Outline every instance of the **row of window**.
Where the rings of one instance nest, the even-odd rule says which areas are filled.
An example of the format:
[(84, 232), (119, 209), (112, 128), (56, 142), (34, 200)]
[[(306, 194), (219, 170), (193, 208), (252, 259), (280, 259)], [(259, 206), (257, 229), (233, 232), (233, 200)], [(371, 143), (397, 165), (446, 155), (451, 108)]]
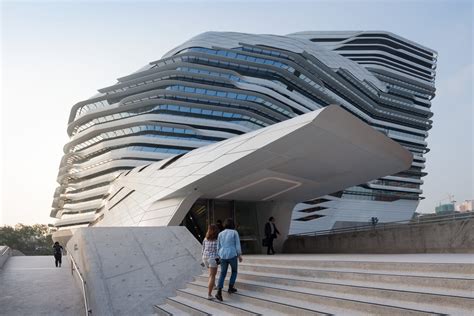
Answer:
[(221, 77), (229, 79), (233, 81), (242, 82), (246, 82), (237, 76), (229, 74), (212, 71), (201, 69), (188, 67), (184, 67), (180, 66), (181, 67), (176, 68), (176, 70), (181, 71), (199, 74), (204, 74), (212, 76)]
[(198, 47), (194, 47), (186, 50), (183, 52), (191, 51), (196, 52), (200, 52), (208, 54), (220, 56), (250, 62), (269, 65), (278, 67), (293, 72), (296, 70), (294, 68), (286, 64), (276, 61), (269, 59), (256, 57), (247, 55), (240, 53), (236, 53), (235, 51), (215, 50), (207, 48)]
[[(326, 90), (324, 91), (327, 95), (332, 97), (336, 97), (338, 102), (340, 102), (343, 104), (347, 104), (351, 107), (353, 103), (355, 104), (359, 104), (340, 92), (334, 87), (330, 85), (326, 85)], [(423, 124), (427, 124), (426, 121), (422, 120), (415, 119), (405, 115), (402, 115), (392, 111), (387, 111), (377, 108), (376, 111), (380, 113), (383, 113), (389, 116), (393, 116)], [(346, 87), (338, 80), (332, 75), (325, 71), (322, 72), (336, 82), (336, 87)], [(356, 96), (360, 99), (358, 100), (367, 104), (372, 108), (371, 104), (363, 100), (360, 96)], [(311, 60), (307, 60), (316, 67), (317, 67)], [(333, 95), (327, 92), (330, 91), (335, 95)]]
[(202, 108), (186, 106), (164, 104), (157, 106), (161, 109), (175, 112), (188, 113), (200, 115), (205, 116), (219, 117), (227, 119), (232, 122), (237, 122), (244, 120), (252, 122), (258, 126), (253, 125), (254, 128), (258, 128), (263, 127), (268, 125), (268, 124), (258, 119), (237, 113), (230, 112), (218, 110), (202, 109)]
[[(381, 94), (377, 92), (374, 94), (382, 100), (386, 100), (397, 104), (404, 105), (411, 108), (417, 107), (413, 104), (408, 102), (403, 101), (402, 102), (403, 98), (392, 98), (386, 95)], [(349, 80), (353, 85), (357, 87), (357, 83), (361, 82), (362, 83), (364, 87), (368, 88), (370, 86), (364, 81), (357, 81), (356, 83), (354, 79), (353, 79), (344, 72), (342, 72), (343, 77)], [(410, 120), (410, 116), (406, 115), (398, 115), (399, 117), (403, 117)], [(339, 95), (339, 93), (334, 89), (330, 89), (330, 90)], [(369, 105), (371, 104), (365, 101), (366, 100), (361, 99), (361, 101)], [(382, 110), (377, 109), (378, 112), (390, 113), (392, 112), (385, 112)], [(413, 115), (419, 115), (419, 113), (417, 112), (413, 112)], [(344, 96), (340, 96), (345, 99), (346, 99)], [(388, 105), (391, 106), (390, 102)], [(387, 105), (387, 102), (383, 102), (386, 103)], [(347, 100), (350, 101), (352, 100)]]
[[(275, 72), (269, 69), (266, 69), (249, 66), (244, 65), (236, 63), (231, 63), (218, 60), (210, 59), (201, 57), (187, 56), (182, 56), (178, 59), (185, 62), (201, 64), (222, 68), (231, 69), (245, 73), (248, 72), (252, 72), (252, 76), (261, 77), (263, 73), (269, 73), (276, 76), (281, 77), (281, 74)], [(310, 99), (315, 99), (314, 95), (311, 95)], [(313, 83), (314, 86), (317, 87), (317, 83)], [(295, 87), (299, 89), (302, 87)], [(296, 90), (289, 90), (294, 92)], [(283, 80), (287, 80), (284, 77)], [(284, 87), (287, 88), (287, 86)]]
[(114, 160), (112, 159), (108, 159), (101, 161), (94, 164), (83, 167), (79, 169), (74, 168), (70, 170), (69, 169), (69, 174), (72, 175), (73, 175), (76, 173), (84, 171), (110, 162)]
[[(245, 106), (237, 105), (233, 106), (228, 104), (224, 104), (213, 100), (191, 98), (186, 96), (174, 96), (173, 99), (190, 103), (201, 103), (226, 107), (231, 108), (235, 107), (258, 113), (258, 115), (263, 116), (269, 118), (269, 115), (261, 112), (256, 109)], [(246, 126), (253, 130), (263, 127), (268, 126), (269, 124), (258, 119), (245, 115), (238, 116), (241, 114), (232, 113), (232, 119), (227, 120), (240, 125)], [(226, 112), (222, 111), (207, 110), (195, 107), (187, 106), (179, 106), (178, 112), (186, 113), (201, 114), (208, 113), (205, 115), (212, 115), (215, 117), (223, 117)], [(277, 119), (271, 117), (270, 119), (274, 121)]]
[(98, 101), (94, 103), (87, 104), (82, 106), (76, 111), (75, 120), (84, 115), (88, 112), (96, 109), (105, 107), (110, 105), (107, 100), (101, 100), (103, 101)]
[(423, 94), (419, 92), (409, 89), (405, 87), (400, 86), (389, 82), (385, 82), (385, 83), (387, 86), (396, 90), (400, 90), (410, 94), (419, 96), (420, 98), (429, 99), (430, 95), (426, 94)]
[(371, 181), (372, 184), (383, 185), (388, 186), (392, 186), (408, 188), (419, 189), (420, 188), (420, 184), (407, 182), (403, 182), (399, 181), (382, 179), (378, 179), (378, 180)]
[(277, 51), (270, 50), (262, 48), (254, 47), (244, 46), (242, 47), (236, 48), (236, 50), (248, 51), (254, 53), (266, 55), (280, 58), (289, 59), (290, 59), (289, 56), (281, 52)]
[(177, 154), (181, 154), (189, 152), (189, 151), (193, 149), (185, 150), (187, 149), (170, 148), (155, 146), (130, 146), (132, 147), (127, 147), (127, 150), (131, 151), (152, 152), (156, 153)]
[[(418, 197), (418, 193), (404, 192), (397, 191), (386, 189), (373, 189), (365, 188), (360, 186), (357, 186), (344, 190), (344, 194), (346, 193), (373, 194), (378, 194), (391, 195), (413, 197)], [(383, 180), (386, 181), (390, 181), (388, 180)]]
[[(161, 98), (165, 97), (169, 99), (176, 100), (184, 101), (192, 103), (203, 103), (208, 104), (229, 107), (233, 107), (219, 101), (202, 98), (203, 99), (192, 98), (187, 96), (171, 95), (162, 94), (160, 92), (155, 95), (149, 95), (145, 97), (138, 99), (134, 99), (130, 101), (124, 103), (124, 105), (127, 105), (145, 101)], [(250, 107), (245, 106), (238, 103), (234, 103), (236, 108), (241, 108), (260, 113), (261, 116), (265, 116), (273, 120), (280, 121), (269, 114), (260, 112), (256, 108)], [(256, 122), (259, 120), (250, 119)], [(235, 121), (240, 124), (239, 121)], [(263, 125), (266, 126), (267, 124)], [(260, 127), (262, 126), (257, 126)]]
[[(299, 78), (307, 83), (312, 86), (321, 90), (322, 91), (323, 90), (321, 86), (320, 85), (309, 78), (302, 74), (299, 74), (298, 77)], [(221, 74), (216, 72), (216, 74), (220, 74), (220, 76), (227, 77), (230, 79), (236, 81), (245, 82), (247, 82), (235, 76), (231, 75), (227, 75)], [(282, 86), (286, 89), (288, 89), (288, 86), (276, 80), (271, 80)], [(198, 69), (193, 70), (197, 73), (197, 72), (202, 73), (207, 73), (207, 71), (200, 70)], [(247, 66), (239, 65), (235, 64), (235, 66), (241, 67), (245, 67), (249, 68)], [(299, 72), (295, 71), (294, 73), (296, 74)], [(211, 73), (213, 72), (208, 72)]]
[[(91, 159), (96, 158), (96, 159), (102, 155), (112, 151), (117, 152), (122, 152), (121, 156), (122, 155), (124, 150), (125, 151), (131, 151), (135, 150), (131, 148), (131, 143), (127, 143), (129, 144), (124, 144), (113, 146), (108, 146), (107, 148), (103, 148), (92, 153), (86, 156), (81, 158), (80, 160), (85, 162), (86, 163), (91, 160)], [(144, 143), (143, 146), (148, 146), (159, 147), (168, 148), (171, 146), (167, 146), (155, 144), (148, 144)], [(155, 137), (159, 137), (159, 135), (154, 135), (146, 134), (144, 135), (140, 135), (142, 136)], [(193, 150), (195, 148), (200, 147), (200, 145), (192, 145)], [(209, 143), (214, 143), (211, 141), (209, 141)], [(176, 144), (181, 144), (177, 142)], [(134, 159), (138, 159), (136, 158), (131, 158)], [(163, 153), (167, 153), (169, 152), (165, 152)]]
[(390, 129), (386, 128), (378, 127), (373, 127), (376, 129), (389, 136), (393, 135), (400, 136), (412, 139), (423, 141), (425, 140), (425, 136), (422, 136), (413, 134)]
[(241, 93), (230, 92), (200, 88), (196, 88), (187, 86), (179, 85), (174, 85), (166, 88), (166, 90), (179, 91), (183, 92), (200, 94), (205, 95), (214, 96), (232, 99), (253, 102), (265, 105), (265, 106), (281, 113), (289, 117), (295, 117), (296, 114), (280, 107), (274, 104), (259, 97), (254, 96)]
[[(178, 67), (177, 70), (186, 71), (194, 73), (211, 75), (216, 76), (223, 77), (233, 81), (248, 83), (250, 83), (244, 80), (243, 80), (237, 76), (234, 75), (217, 72), (206, 70), (196, 68), (186, 67)], [(318, 84), (302, 74), (301, 75), (300, 73), (299, 78), (311, 85), (314, 86), (321, 87)], [(277, 80), (273, 80), (271, 81), (285, 88), (287, 90), (288, 86)], [(274, 89), (270, 88), (268, 88), (274, 91), (276, 91)], [(306, 97), (300, 94), (298, 95), (300, 95), (305, 98), (307, 98)], [(275, 92), (279, 93), (278, 91)]]
[[(76, 127), (74, 131), (81, 132), (99, 123), (103, 123), (144, 114), (149, 113), (159, 113), (159, 110), (164, 110), (177, 111), (185, 113), (191, 113), (219, 117), (244, 120), (253, 122), (258, 125), (253, 127), (258, 128), (268, 125), (260, 120), (236, 113), (203, 109), (196, 107), (184, 106), (180, 106), (169, 104), (162, 104), (160, 105), (149, 106), (138, 109), (125, 111), (95, 118), (86, 123)], [(248, 107), (240, 106), (240, 108), (246, 108)]]
[[(409, 86), (415, 88), (414, 92), (419, 95), (422, 95), (428, 97), (429, 99), (433, 96), (433, 92), (431, 90), (427, 89), (420, 85), (416, 85), (411, 83), (407, 81), (404, 81), (394, 77), (379, 73), (380, 72), (375, 72), (375, 76), (383, 81), (383, 77), (390, 81), (394, 81), (396, 82), (401, 86)], [(426, 92), (426, 94), (422, 94), (419, 92), (417, 92), (417, 89), (422, 90)]]
[[(177, 134), (179, 135), (155, 134), (148, 134), (152, 137), (158, 137), (178, 139), (184, 139), (200, 141), (207, 141), (198, 137), (196, 131), (190, 129), (180, 128), (158, 125), (141, 125), (102, 133), (95, 137), (79, 144), (71, 148), (70, 152), (75, 152), (95, 144), (105, 139), (115, 138), (137, 133), (148, 131), (155, 131), (157, 132)], [(188, 135), (196, 135), (193, 137)], [(186, 137), (182, 137), (183, 134)]]

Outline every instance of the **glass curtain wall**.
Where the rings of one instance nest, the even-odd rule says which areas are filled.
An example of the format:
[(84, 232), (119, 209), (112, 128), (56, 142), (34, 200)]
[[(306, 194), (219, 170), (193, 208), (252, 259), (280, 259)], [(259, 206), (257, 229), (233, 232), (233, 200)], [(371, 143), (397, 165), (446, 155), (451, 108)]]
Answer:
[(199, 199), (191, 208), (181, 224), (182, 226), (186, 226), (191, 233), (201, 242), (204, 240), (208, 225), (211, 223), (216, 223), (219, 219), (224, 223), (225, 219), (232, 218), (235, 222), (237, 231), (239, 232), (243, 254), (254, 253), (259, 253), (261, 250), (259, 243), (262, 227), (258, 224), (256, 205), (254, 202), (247, 202), (223, 200)]

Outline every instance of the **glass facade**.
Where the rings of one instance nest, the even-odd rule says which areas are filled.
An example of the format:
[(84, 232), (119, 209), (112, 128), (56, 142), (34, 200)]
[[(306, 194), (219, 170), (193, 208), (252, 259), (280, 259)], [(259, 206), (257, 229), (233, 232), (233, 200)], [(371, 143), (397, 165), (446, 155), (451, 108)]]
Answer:
[(258, 242), (261, 237), (263, 227), (258, 226), (256, 203), (252, 202), (232, 201), (228, 200), (200, 199), (193, 205), (181, 224), (187, 227), (194, 236), (201, 242), (204, 238), (208, 225), (212, 223), (215, 224), (219, 219), (223, 224), (226, 218), (232, 218), (236, 225), (236, 229), (239, 233), (241, 242), (242, 250), (244, 254), (255, 253), (259, 253), (261, 249)]

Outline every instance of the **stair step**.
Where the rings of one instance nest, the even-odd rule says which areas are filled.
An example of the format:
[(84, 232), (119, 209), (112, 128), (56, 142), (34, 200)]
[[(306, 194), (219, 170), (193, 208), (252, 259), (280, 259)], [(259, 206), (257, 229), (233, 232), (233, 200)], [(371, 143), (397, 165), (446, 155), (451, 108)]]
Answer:
[(469, 278), (474, 278), (474, 264), (464, 263), (450, 264), (452, 263), (437, 263), (415, 262), (391, 262), (369, 261), (340, 261), (301, 259), (285, 256), (277, 256), (269, 258), (265, 257), (251, 257), (245, 257), (244, 264), (261, 265), (273, 265), (299, 267), (309, 267), (313, 268), (337, 270), (341, 269), (371, 271), (381, 271), (402, 272), (402, 274), (426, 274), (435, 274), (439, 276), (447, 276)]
[[(278, 262), (274, 262), (270, 264), (252, 263), (246, 262), (239, 264), (239, 266), (248, 266), (278, 268), (285, 268), (289, 266), (295, 269), (312, 269), (320, 271), (339, 272), (380, 274), (399, 275), (407, 276), (438, 277), (450, 278), (459, 279), (465, 279), (474, 280), (474, 274), (466, 273), (454, 273), (445, 271), (441, 272), (423, 271), (417, 271), (389, 269), (375, 269), (351, 267), (346, 267), (328, 266), (324, 267), (307, 265), (302, 265), (298, 262), (288, 263), (287, 264)], [(450, 269), (447, 266), (446, 269)]]
[[(431, 288), (420, 288), (408, 290), (402, 286), (387, 288), (387, 285), (379, 284), (371, 284), (359, 285), (345, 284), (330, 282), (321, 282), (318, 280), (310, 280), (303, 278), (296, 279), (292, 278), (276, 277), (277, 276), (244, 273), (240, 272), (238, 276), (238, 282), (261, 282), (275, 285), (276, 286), (291, 286), (299, 288), (304, 288), (327, 291), (328, 293), (356, 295), (367, 297), (390, 299), (409, 302), (421, 302), (438, 305), (455, 307), (462, 306), (474, 309), (474, 297), (472, 292), (462, 292), (463, 295), (452, 295), (444, 293), (438, 289), (433, 292)], [(207, 276), (197, 276), (197, 280), (207, 282)]]
[[(310, 285), (313, 284), (316, 288), (327, 286), (336, 286), (362, 288), (369, 288), (369, 289), (401, 291), (451, 296), (465, 298), (474, 298), (474, 292), (469, 290), (457, 290), (424, 286), (404, 284), (394, 284), (378, 282), (374, 282), (350, 280), (346, 280), (326, 278), (312, 278), (293, 275), (277, 275), (270, 273), (251, 271), (239, 271), (239, 279), (243, 278), (251, 280), (264, 280), (270, 278), (275, 278), (277, 282), (284, 284), (287, 282), (292, 282), (298, 284), (305, 284), (307, 281)], [(206, 277), (208, 275), (202, 275)]]
[[(384, 291), (407, 292), (408, 295), (412, 292), (455, 297), (474, 299), (474, 292), (469, 290), (450, 290), (443, 288), (438, 288), (427, 286), (410, 285), (404, 284), (403, 285), (397, 284), (377, 282), (360, 281), (340, 279), (322, 278), (315, 278), (292, 275), (276, 275), (272, 273), (249, 271), (239, 271), (238, 278), (259, 281), (271, 280), (279, 284), (295, 285), (302, 284), (306, 284), (310, 287), (317, 288), (333, 288), (338, 291), (342, 289), (349, 291), (355, 289), (358, 291), (362, 291), (365, 289), (372, 290), (376, 290), (376, 295), (380, 291)], [(203, 275), (199, 276), (207, 278), (207, 275)]]
[[(318, 304), (320, 309), (333, 314), (341, 314), (340, 308), (345, 308), (347, 312), (353, 312), (357, 311), (364, 314), (391, 314), (420, 315), (437, 314), (433, 310), (433, 308), (412, 304), (412, 306), (403, 305), (403, 302), (384, 302), (384, 300), (367, 300), (367, 298), (353, 295), (341, 294), (334, 296), (334, 293), (329, 293), (324, 291), (310, 290), (305, 288), (301, 288), (285, 286), (277, 286), (270, 283), (243, 281), (237, 283), (240, 293), (248, 295), (268, 295), (274, 297), (276, 302), (284, 300), (293, 299), (302, 302), (310, 302), (314, 304)], [(205, 287), (205, 281), (193, 281), (189, 286), (195, 286)], [(337, 307), (339, 311), (330, 310)]]
[(264, 266), (260, 265), (239, 264), (239, 271), (261, 272), (270, 273), (277, 275), (307, 277), (321, 279), (334, 279), (339, 280), (341, 279), (355, 281), (365, 281), (383, 283), (395, 283), (399, 284), (420, 286), (469, 291), (474, 291), (474, 279), (429, 276), (415, 275), (406, 275), (400, 274), (360, 271), (340, 271), (305, 267), (303, 268), (293, 267), (295, 266), (287, 267), (272, 265)]
[[(223, 303), (235, 306), (241, 306), (246, 309), (251, 310), (259, 314), (266, 315), (329, 315), (329, 313), (313, 309), (312, 306), (300, 306), (291, 300), (285, 299), (285, 303), (281, 303), (281, 299), (277, 300), (271, 296), (259, 293), (255, 293), (248, 291), (231, 294), (231, 295), (223, 291), (224, 300)], [(191, 282), (185, 291), (188, 291), (197, 295), (204, 295), (201, 293), (205, 292), (207, 287), (205, 283)], [(217, 304), (222, 304), (220, 301), (216, 301)]]
[(213, 315), (259, 315), (259, 313), (247, 308), (253, 306), (247, 306), (240, 304), (231, 304), (228, 302), (220, 302), (216, 299), (212, 300), (207, 300), (207, 286), (199, 292), (193, 290), (188, 288), (179, 290), (177, 290), (177, 296), (172, 299), (179, 300), (185, 300), (189, 306), (191, 306), (202, 311), (205, 311)]
[(200, 304), (198, 304), (194, 301), (185, 297), (184, 298), (178, 295), (178, 296), (171, 298), (167, 298), (166, 302), (176, 308), (187, 314), (197, 316), (203, 316), (210, 315), (210, 314), (207, 307)]
[[(280, 295), (284, 298), (288, 297), (290, 291), (295, 292), (297, 296), (301, 296), (301, 293), (324, 297), (336, 300), (336, 306), (342, 306), (337, 300), (342, 299), (350, 301), (355, 301), (366, 304), (387, 306), (399, 308), (433, 312), (437, 313), (461, 315), (470, 313), (474, 308), (474, 299), (459, 297), (451, 297), (443, 295), (433, 295), (421, 293), (400, 291), (392, 291), (387, 295), (373, 295), (378, 289), (372, 289), (372, 295), (366, 295), (361, 289), (350, 292), (333, 291), (322, 288), (308, 286), (308, 283), (295, 284), (291, 285), (279, 284), (273, 279), (260, 281), (242, 279), (239, 274), (237, 287), (254, 291), (258, 291), (270, 293), (274, 295)], [(368, 307), (360, 306), (362, 311), (368, 311)], [(206, 282), (204, 278), (199, 278), (198, 282)], [(357, 309), (357, 306), (350, 308)], [(401, 293), (401, 297), (397, 295)]]
[[(236, 286), (239, 291), (233, 295), (223, 291), (224, 302), (207, 299), (207, 288), (208, 276), (206, 271), (192, 282), (188, 283), (185, 289), (177, 290), (177, 296), (167, 299), (164, 305), (155, 306), (156, 314), (164, 316), (177, 315), (348, 315), (473, 315), (474, 305), (474, 264), (470, 264), (470, 256), (445, 257), (439, 256), (432, 262), (427, 261), (432, 256), (412, 257), (414, 262), (402, 261), (410, 255), (392, 256), (384, 256), (368, 255), (363, 258), (359, 256), (309, 255), (279, 255), (275, 256), (246, 256), (243, 263), (239, 264), (239, 272)], [(329, 260), (332, 258), (342, 258), (342, 260)]]
[(167, 304), (159, 305), (154, 305), (155, 313), (155, 315), (164, 316), (173, 316), (190, 315), (190, 313), (177, 308), (170, 304), (166, 303)]

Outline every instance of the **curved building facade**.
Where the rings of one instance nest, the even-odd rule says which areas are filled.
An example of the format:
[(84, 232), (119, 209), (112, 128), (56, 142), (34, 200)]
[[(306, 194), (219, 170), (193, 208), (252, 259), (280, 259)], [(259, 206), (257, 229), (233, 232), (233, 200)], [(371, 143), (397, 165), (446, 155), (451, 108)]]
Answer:
[(60, 227), (87, 225), (98, 220), (101, 208), (118, 192), (112, 192), (111, 185), (117, 178), (135, 167), (148, 165), (220, 141), (278, 123), (332, 104), (337, 104), (360, 119), (399, 143), (413, 154), (414, 160), (408, 170), (355, 186), (299, 204), (293, 211), (290, 234), (368, 222), (374, 215), (380, 222), (409, 219), (415, 210), (420, 198), (424, 164), (424, 155), (428, 150), (426, 140), (431, 124), (430, 100), (434, 97), (434, 84), (436, 53), (432, 50), (387, 32), (305, 32), (283, 36), (209, 32), (197, 36), (132, 74), (118, 79), (116, 84), (99, 90), (98, 94), (73, 106), (69, 119), (68, 132), (71, 141), (65, 145), (58, 176), (59, 186), (55, 192), (51, 216), (58, 218), (56, 225)]

